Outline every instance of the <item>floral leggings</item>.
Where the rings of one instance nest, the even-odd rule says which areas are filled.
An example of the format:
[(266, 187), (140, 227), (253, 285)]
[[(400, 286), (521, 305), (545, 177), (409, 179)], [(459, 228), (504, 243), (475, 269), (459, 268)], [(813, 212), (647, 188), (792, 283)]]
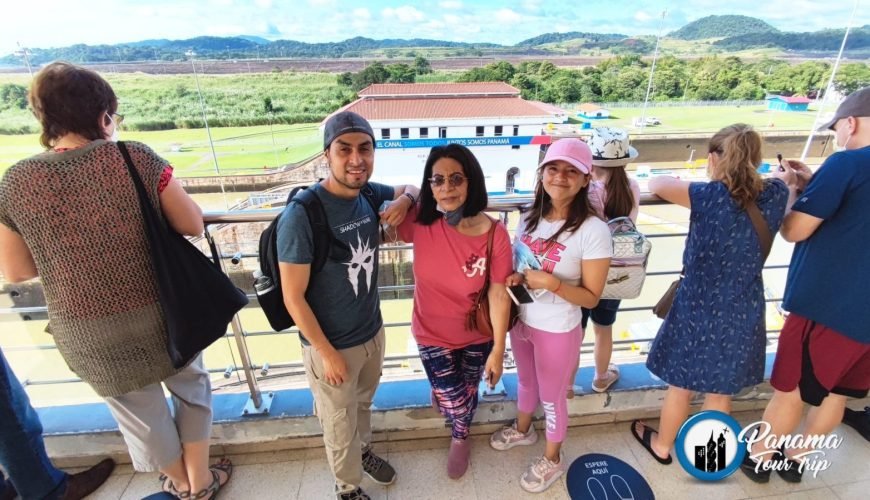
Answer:
[(422, 363), (432, 387), (434, 399), (441, 413), (453, 421), (452, 437), (458, 439), (466, 439), (469, 434), (469, 428), (478, 404), (478, 388), (487, 358), (492, 350), (493, 342), (470, 345), (460, 349), (451, 349), (443, 347), (418, 345)]

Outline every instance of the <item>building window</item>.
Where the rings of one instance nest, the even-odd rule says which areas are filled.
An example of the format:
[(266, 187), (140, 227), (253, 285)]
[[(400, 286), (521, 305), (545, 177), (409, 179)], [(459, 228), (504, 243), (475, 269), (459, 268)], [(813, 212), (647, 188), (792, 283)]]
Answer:
[(513, 136), (518, 136), (519, 132), (519, 127), (518, 125), (514, 125), (513, 128)]
[(439, 138), (446, 138), (447, 136), (447, 128), (445, 127), (439, 127)]
[(428, 138), (428, 128), (426, 127), (422, 127), (420, 128), (420, 132), (419, 134), (420, 138)]
[(484, 136), (484, 132), (485, 128), (484, 126), (477, 126), (476, 129), (476, 135), (477, 137), (481, 137)]
[(497, 136), (502, 136), (503, 134), (503, 126), (498, 125), (500, 126), (494, 126), (494, 135)]
[(518, 150), (520, 149), (520, 145), (513, 145), (511, 146), (513, 150)]
[(409, 137), (409, 128), (400, 128), (400, 137), (403, 139), (408, 139)]
[(390, 129), (388, 128), (382, 128), (381, 131), (381, 136), (383, 140), (389, 140), (390, 138)]

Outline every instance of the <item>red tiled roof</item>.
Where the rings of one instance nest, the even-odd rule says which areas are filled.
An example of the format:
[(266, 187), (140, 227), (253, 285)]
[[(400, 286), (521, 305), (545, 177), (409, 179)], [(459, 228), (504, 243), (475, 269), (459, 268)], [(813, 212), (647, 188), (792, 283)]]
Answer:
[(526, 101), (539, 108), (545, 112), (549, 114), (556, 115), (563, 115), (568, 113), (560, 107), (547, 103), (539, 101)]
[(516, 88), (503, 82), (472, 82), (468, 83), (431, 83), (409, 84), (373, 84), (358, 92), (359, 97), (384, 96), (430, 96), (453, 95), (486, 94), (519, 95), (520, 91)]
[(437, 119), (520, 117), (549, 117), (550, 113), (544, 111), (538, 107), (518, 97), (489, 97), (485, 98), (426, 98), (394, 99), (359, 99), (343, 109), (357, 113), (369, 120)]
[(806, 97), (800, 96), (794, 96), (790, 97), (782, 96), (775, 95), (775, 96), (768, 97), (768, 100), (778, 99), (783, 101), (789, 104), (807, 104), (813, 102), (812, 100)]

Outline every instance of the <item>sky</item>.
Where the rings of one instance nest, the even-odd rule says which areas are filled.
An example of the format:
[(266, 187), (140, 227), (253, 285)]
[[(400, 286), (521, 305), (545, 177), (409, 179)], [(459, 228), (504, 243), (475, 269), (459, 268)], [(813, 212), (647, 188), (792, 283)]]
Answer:
[(545, 33), (575, 31), (612, 32), (630, 35), (666, 33), (707, 15), (741, 14), (757, 17), (784, 31), (813, 31), (825, 28), (842, 28), (847, 24), (855, 3), (860, 3), (853, 26), (870, 25), (870, 0), (686, 0), (630, 0), (435, 0), (419, 1), (397, 0), (74, 0), (6, 0), (0, 20), (0, 56), (15, 51), (18, 43), (29, 48), (61, 47), (79, 43), (92, 44), (112, 44), (159, 38), (184, 39), (199, 36), (255, 35), (270, 39), (286, 39), (307, 42), (335, 42), (358, 36), (373, 38), (428, 38), (461, 42), (487, 42), (508, 45)]

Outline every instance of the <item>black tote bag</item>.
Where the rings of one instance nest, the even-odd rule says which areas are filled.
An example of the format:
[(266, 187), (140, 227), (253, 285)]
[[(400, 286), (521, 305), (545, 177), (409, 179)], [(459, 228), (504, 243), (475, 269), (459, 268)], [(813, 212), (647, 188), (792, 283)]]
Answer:
[(213, 261), (206, 257), (199, 249), (169, 226), (151, 203), (144, 185), (123, 142), (117, 142), (137, 191), (159, 293), (159, 299), (166, 323), (168, 353), (175, 368), (184, 367), (204, 349), (226, 334), (227, 326), (237, 312), (248, 303), (248, 298), (221, 270), (215, 244), (206, 230), (206, 237), (210, 245)]

